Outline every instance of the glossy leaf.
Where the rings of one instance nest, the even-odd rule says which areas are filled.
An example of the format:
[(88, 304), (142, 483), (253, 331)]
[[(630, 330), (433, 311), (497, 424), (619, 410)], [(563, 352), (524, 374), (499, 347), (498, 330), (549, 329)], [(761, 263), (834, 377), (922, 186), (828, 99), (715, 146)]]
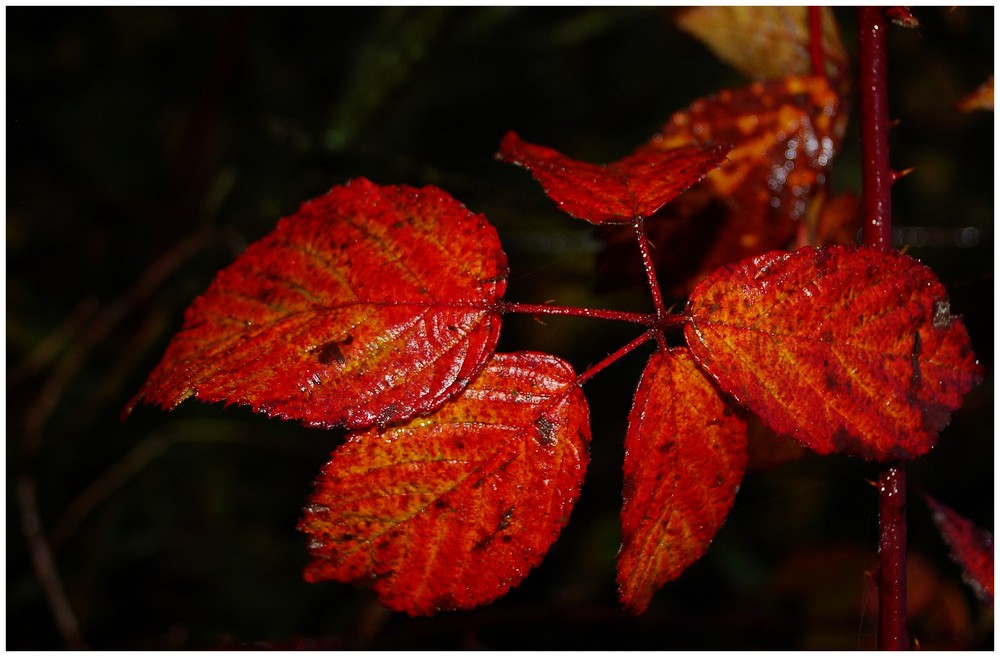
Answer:
[(359, 178), (303, 205), (295, 215), (282, 219), (272, 233), (252, 245), (187, 309), (184, 325), (126, 412), (141, 400), (170, 409), (192, 395), (204, 401), (245, 404), (272, 416), (304, 420), (309, 425), (361, 427), (398, 421), (434, 409), (459, 392), (478, 373), (496, 347), (501, 319), (494, 305), (505, 291), (508, 266), (495, 229), (438, 188), (381, 187)]
[[(780, 78), (790, 75), (805, 75), (812, 72), (810, 48), (809, 8), (804, 6), (700, 6), (685, 11), (678, 18), (678, 26), (702, 41), (721, 59), (749, 77), (760, 80)], [(850, 63), (831, 8), (822, 7), (822, 50), (828, 78), (838, 79), (844, 76)]]
[(701, 179), (724, 160), (730, 147), (720, 143), (701, 146), (685, 145), (672, 149), (641, 147), (629, 156), (611, 164), (599, 165), (571, 159), (550, 148), (525, 142), (511, 131), (503, 139), (497, 158), (527, 168), (542, 185), (547, 195), (557, 203), (560, 209), (574, 217), (598, 224), (632, 224), (635, 219), (648, 217)]
[[(809, 213), (815, 194), (825, 186), (827, 173), (840, 144), (844, 127), (837, 95), (823, 78), (791, 77), (718, 93), (700, 100), (672, 116), (649, 145), (670, 150), (690, 144), (729, 143), (734, 145), (723, 164), (693, 188), (644, 222), (661, 288), (668, 294), (685, 297), (695, 283), (724, 264), (788, 246), (800, 229), (801, 223), (820, 213)], [(630, 230), (614, 230), (605, 235), (606, 244), (597, 263), (607, 283), (628, 284), (647, 280), (641, 261), (634, 256), (634, 236)]]
[(448, 609), (466, 609), (492, 601), (520, 582), (543, 557), (567, 521), (580, 491), (587, 462), (590, 436), (588, 408), (570, 365), (553, 356), (527, 352), (496, 354), (481, 374), (462, 394), (435, 413), (396, 427), (354, 434), (333, 455), (318, 480), (298, 528), (310, 535), (311, 562), (304, 571), (307, 581), (337, 580), (373, 587), (384, 606), (416, 616)]
[(993, 538), (991, 533), (977, 526), (931, 496), (923, 494), (923, 498), (932, 511), (934, 522), (951, 550), (953, 559), (962, 567), (964, 579), (984, 602), (992, 608), (994, 596), (994, 561)]
[(655, 353), (648, 362), (636, 392), (625, 441), (624, 484), (622, 519), (623, 543), (618, 562), (618, 578), (621, 600), (634, 614), (645, 611), (654, 592), (667, 581), (672, 580), (703, 555), (728, 514), (741, 481), (747, 461), (747, 434), (746, 425), (695, 363), (687, 348)]
[(767, 425), (821, 454), (840, 452), (881, 460), (915, 457), (928, 451), (967, 391), (982, 378), (982, 368), (975, 360), (964, 324), (951, 314), (947, 292), (929, 269), (907, 256), (862, 247), (834, 246), (821, 249), (805, 248), (792, 252), (775, 252), (724, 267), (697, 286), (688, 302), (685, 335), (697, 360), (729, 394), (758, 414)]

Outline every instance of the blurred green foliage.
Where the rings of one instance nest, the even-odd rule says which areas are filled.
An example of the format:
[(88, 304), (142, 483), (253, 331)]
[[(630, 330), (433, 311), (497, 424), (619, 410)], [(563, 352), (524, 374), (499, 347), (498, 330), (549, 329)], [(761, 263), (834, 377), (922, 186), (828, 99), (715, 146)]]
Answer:
[[(525, 172), (491, 159), (506, 129), (591, 162), (616, 160), (652, 134), (666, 117), (695, 98), (745, 81), (675, 27), (672, 10), (653, 8), (39, 8), (9, 7), (7, 15), (7, 648), (58, 649), (68, 644), (53, 612), (52, 583), (43, 587), (29, 556), (47, 545), (81, 642), (98, 649), (261, 647), (389, 648), (847, 648), (872, 645), (873, 619), (863, 614), (876, 541), (874, 467), (854, 459), (810, 457), (748, 475), (730, 518), (705, 558), (657, 595), (648, 614), (634, 619), (619, 609), (614, 584), (624, 422), (643, 359), (636, 353), (596, 378), (585, 390), (593, 408), (593, 460), (575, 516), (545, 561), (507, 598), (477, 611), (414, 620), (383, 611), (369, 593), (339, 584), (308, 585), (300, 579), (306, 540), (293, 529), (311, 482), (342, 434), (259, 418), (242, 409), (187, 403), (170, 415), (143, 408), (122, 424), (118, 416), (181, 322), (183, 309), (240, 250), (307, 199), (356, 176), (383, 184), (439, 185), (498, 226), (512, 265), (510, 300), (646, 309), (643, 289), (599, 296), (592, 292), (593, 229), (561, 216)], [(899, 236), (951, 286), (954, 312), (964, 313), (980, 359), (992, 370), (987, 383), (971, 393), (934, 452), (912, 465), (910, 479), (979, 524), (992, 530), (993, 115), (957, 113), (952, 106), (993, 72), (993, 8), (919, 8), (920, 30), (892, 29), (890, 38), (894, 165), (917, 170), (894, 189)], [(913, 621), (923, 648), (992, 647), (992, 616), (970, 595), (916, 498), (911, 507), (911, 551), (925, 562), (938, 604)], [(633, 337), (636, 329), (577, 319), (511, 317), (505, 324), (501, 348), (553, 351), (583, 369)], [(858, 188), (856, 127), (833, 168), (838, 188)], [(853, 13), (838, 9), (849, 49), (853, 42)], [(844, 573), (844, 578), (820, 577), (815, 564)], [(42, 535), (21, 522), (38, 520)]]

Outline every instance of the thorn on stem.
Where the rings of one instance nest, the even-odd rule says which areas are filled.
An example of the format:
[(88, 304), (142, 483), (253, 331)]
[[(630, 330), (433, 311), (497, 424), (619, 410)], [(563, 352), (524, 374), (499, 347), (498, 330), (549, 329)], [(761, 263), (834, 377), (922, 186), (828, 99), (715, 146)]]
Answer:
[(894, 183), (904, 177), (912, 173), (916, 169), (913, 167), (909, 167), (905, 169), (900, 171), (892, 171), (892, 182)]

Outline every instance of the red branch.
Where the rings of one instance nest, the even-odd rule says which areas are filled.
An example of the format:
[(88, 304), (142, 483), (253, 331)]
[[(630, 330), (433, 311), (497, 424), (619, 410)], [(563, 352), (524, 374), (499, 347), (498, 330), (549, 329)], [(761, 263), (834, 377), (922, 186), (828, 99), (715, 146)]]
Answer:
[[(862, 235), (864, 244), (886, 251), (892, 248), (891, 185), (896, 177), (889, 164), (888, 132), (890, 127), (888, 110), (886, 24), (882, 7), (863, 7), (858, 10), (859, 95), (863, 185), (862, 202), (865, 219)], [(910, 648), (906, 610), (906, 472), (902, 464), (885, 464), (881, 470), (878, 483), (879, 511), (878, 591), (879, 595), (878, 648), (884, 650), (904, 650)]]
[(892, 246), (891, 198), (890, 189), (895, 177), (889, 163), (889, 147), (888, 134), (890, 127), (888, 108), (886, 32), (887, 26), (881, 7), (864, 7), (859, 9), (858, 20), (859, 93), (863, 188), (863, 209), (865, 220), (862, 237), (866, 245), (888, 251)]
[(812, 73), (818, 77), (825, 77), (825, 71), (823, 49), (822, 12), (822, 8), (818, 6), (809, 6), (809, 26), (810, 38), (809, 45)]

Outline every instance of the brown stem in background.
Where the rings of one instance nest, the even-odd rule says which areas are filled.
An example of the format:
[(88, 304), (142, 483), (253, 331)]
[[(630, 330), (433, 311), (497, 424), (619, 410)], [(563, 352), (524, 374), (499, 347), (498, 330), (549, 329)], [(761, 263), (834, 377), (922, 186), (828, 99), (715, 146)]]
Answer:
[[(860, 121), (862, 157), (862, 206), (865, 220), (862, 235), (864, 244), (887, 252), (892, 246), (891, 189), (895, 176), (889, 164), (888, 132), (890, 128), (888, 109), (886, 25), (882, 7), (863, 7), (858, 10), (858, 38)], [(878, 648), (882, 650), (905, 650), (910, 648), (906, 609), (906, 469), (901, 463), (883, 464), (878, 480), (879, 508), (878, 593), (879, 602), (878, 625)]]
[(58, 572), (53, 554), (42, 527), (37, 504), (36, 486), (33, 479), (25, 474), (17, 478), (15, 491), (21, 518), (22, 529), (35, 573), (50, 608), (59, 633), (70, 650), (86, 650), (88, 646), (82, 636), (76, 616), (70, 603), (64, 586)]

